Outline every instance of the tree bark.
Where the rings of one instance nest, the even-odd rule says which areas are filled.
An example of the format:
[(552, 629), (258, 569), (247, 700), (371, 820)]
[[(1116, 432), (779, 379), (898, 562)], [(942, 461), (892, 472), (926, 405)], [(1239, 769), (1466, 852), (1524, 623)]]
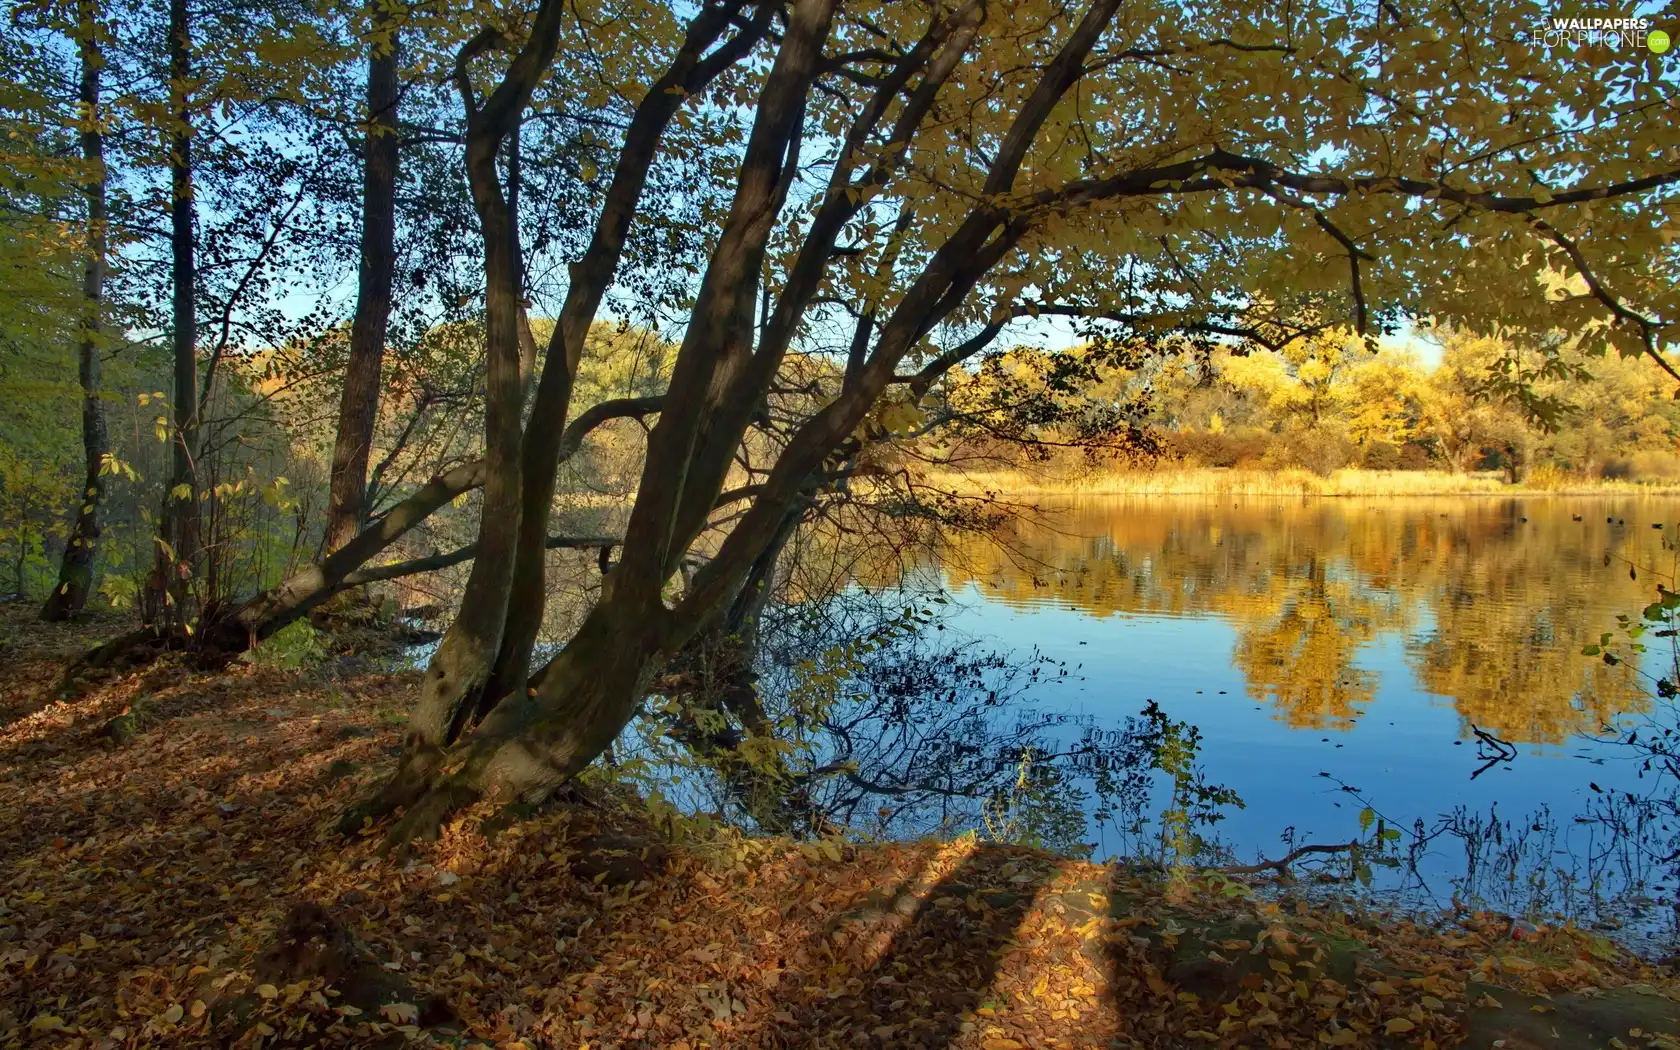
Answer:
[(146, 612), (152, 625), (190, 625), (196, 616), (193, 579), (199, 559), (199, 515), (196, 453), (199, 416), (195, 301), (196, 279), (195, 210), (191, 151), (192, 119), (189, 102), (192, 38), (188, 0), (171, 0), (168, 33), (172, 131), (170, 136), (173, 382), (172, 386), (173, 418), (171, 473), (162, 508), (157, 551)]
[[(823, 462), (854, 433), (894, 378), (897, 365), (1031, 230), (1035, 213), (1006, 205), (1033, 142), (1061, 99), (1085, 71), (1087, 58), (1115, 13), (1119, 0), (1094, 0), (1017, 112), (994, 155), (979, 200), (928, 260), (881, 326), (873, 352), (849, 385), (792, 433), (750, 507), (671, 608), (661, 593), (715, 506), (737, 450), (817, 290), (837, 237), (880, 181), (890, 175), (973, 37), (985, 9), (976, 3), (936, 17), (923, 41), (877, 82), (878, 90), (856, 119), (769, 320), (754, 339), (755, 302), (766, 247), (796, 173), (805, 103), (817, 75), (837, 0), (800, 0), (788, 9), (780, 45), (759, 97), (729, 212), (702, 277), (658, 424), (652, 434), (619, 562), (605, 580), (600, 600), (531, 693), (512, 693), (495, 706), (471, 741), (459, 748), (428, 744), (420, 763), (425, 775), (394, 780), (382, 803), (409, 808), (387, 839), (392, 847), (432, 833), (463, 803), (486, 797), (540, 799), (600, 754), (627, 725), (654, 673), (734, 603)], [(876, 132), (898, 147), (882, 152), (868, 148)], [(874, 154), (861, 176), (864, 151)], [(896, 110), (891, 129), (879, 125)]]
[(107, 178), (104, 165), (100, 79), (104, 60), (97, 35), (98, 28), (91, 0), (78, 3), (78, 45), (80, 65), (79, 101), (84, 109), (80, 142), (89, 177), (86, 185), (88, 257), (83, 277), (82, 331), (78, 354), (78, 373), (82, 394), (82, 433), (84, 453), (84, 483), (63, 556), (57, 585), (44, 604), (41, 615), (47, 621), (65, 621), (81, 611), (91, 591), (97, 544), (102, 532), (99, 515), (106, 488), (103, 465), (109, 446), (102, 399), (99, 337), (102, 325), (104, 283), (107, 267)]
[(590, 243), (582, 259), (572, 267), (566, 298), (552, 336), (521, 450), (523, 486), (521, 516), (507, 625), (493, 671), (478, 705), (481, 713), (506, 696), (523, 692), (546, 603), (545, 541), (572, 392), (584, 343), (606, 291), (616, 275), (628, 234), (663, 134), (684, 101), (749, 52), (769, 27), (773, 5), (763, 4), (751, 24), (711, 55), (706, 55), (744, 3), (705, 7), (690, 25), (681, 48), (663, 76), (652, 85), (637, 107)]
[(521, 373), (521, 262), (510, 209), (496, 164), (502, 148), (522, 118), (533, 89), (554, 58), (563, 6), (561, 0), (542, 0), (529, 37), (482, 108), (478, 108), (466, 67), (472, 56), (489, 45), (490, 37), (483, 32), (464, 48), (457, 65), (456, 80), (468, 117), (466, 163), (469, 186), (480, 221), (486, 280), (486, 440), (485, 479), (476, 556), (458, 612), (427, 669), (407, 737), (405, 767), (458, 737), (491, 673), (502, 640), (513, 577), (521, 510), (521, 444), (524, 385)]
[(391, 308), (395, 254), (395, 196), (398, 166), (398, 41), (400, 7), (389, 0), (375, 0), (369, 49), (367, 91), (368, 120), (364, 146), (362, 223), (357, 297), (333, 455), (324, 553), (338, 550), (354, 537), (366, 517), (366, 478), (380, 398), (382, 363)]
[[(432, 833), (441, 819), (462, 804), (487, 792), (536, 799), (587, 765), (620, 733), (666, 655), (685, 644), (699, 624), (678, 635), (660, 592), (693, 536), (678, 533), (682, 503), (715, 481), (706, 506), (715, 501), (728, 463), (702, 462), (696, 445), (719, 398), (728, 398), (750, 348), (752, 310), (763, 253), (791, 180), (807, 97), (838, 0), (802, 0), (793, 9), (755, 117), (728, 222), (710, 260), (659, 423), (654, 428), (621, 562), (604, 581), (602, 598), (545, 673), (535, 698), (517, 690), (499, 699), (460, 762), (445, 751), (464, 725), (441, 723), (441, 705), (425, 711), (430, 693), (425, 691), (412, 723), (406, 760), (366, 816), (378, 816), (399, 806), (410, 809), (393, 833), (396, 841)], [(703, 451), (729, 459), (734, 444), (714, 438)], [(739, 412), (731, 410), (723, 427), (730, 428)]]
[(624, 601), (607, 601), (597, 605), (546, 671), (543, 685), (568, 698), (563, 718), (524, 696), (507, 696), (490, 713), (474, 737), (473, 745), (452, 755), (440, 746), (421, 745), (404, 763), (371, 807), (347, 814), (346, 829), (401, 807), (407, 811), (388, 836), (388, 843), (400, 847), (411, 839), (432, 837), (452, 812), (481, 798), (492, 797), (538, 802), (600, 754), (626, 725), (661, 662), (662, 623)]

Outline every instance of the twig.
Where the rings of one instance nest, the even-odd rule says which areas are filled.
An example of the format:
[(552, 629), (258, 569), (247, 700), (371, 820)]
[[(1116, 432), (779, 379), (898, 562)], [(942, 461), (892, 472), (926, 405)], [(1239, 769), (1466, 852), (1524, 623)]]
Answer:
[(1288, 867), (1303, 857), (1311, 855), (1328, 855), (1350, 853), (1358, 848), (1359, 843), (1355, 841), (1344, 844), (1327, 845), (1311, 844), (1296, 848), (1282, 858), (1275, 860), (1263, 860), (1255, 864), (1225, 866), (1213, 870), (1226, 875), (1255, 874), (1274, 869), (1282, 879), (1293, 881), (1294, 876)]
[[(1470, 728), (1478, 740), (1478, 757), (1485, 759), (1485, 763), (1472, 774), (1470, 779), (1474, 780), (1489, 769), (1496, 765), (1513, 761), (1518, 752), (1515, 746), (1472, 724)], [(1486, 751), (1486, 747), (1494, 748), (1492, 755)]]

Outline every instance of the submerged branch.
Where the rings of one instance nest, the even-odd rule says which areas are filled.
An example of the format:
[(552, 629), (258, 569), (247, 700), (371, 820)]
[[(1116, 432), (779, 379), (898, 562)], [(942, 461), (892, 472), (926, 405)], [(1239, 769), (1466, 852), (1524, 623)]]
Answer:
[(1298, 847), (1281, 858), (1274, 860), (1263, 860), (1255, 864), (1224, 866), (1213, 870), (1226, 875), (1255, 874), (1275, 870), (1281, 879), (1292, 881), (1294, 877), (1289, 866), (1307, 856), (1351, 853), (1359, 848), (1359, 842), (1350, 842), (1345, 844), (1331, 844), (1327, 845), (1311, 844)]

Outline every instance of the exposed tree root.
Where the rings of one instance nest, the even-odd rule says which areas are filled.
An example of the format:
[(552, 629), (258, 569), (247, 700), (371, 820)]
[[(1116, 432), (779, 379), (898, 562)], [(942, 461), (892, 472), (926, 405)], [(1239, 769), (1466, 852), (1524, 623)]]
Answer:
[(341, 817), (337, 826), (339, 832), (345, 836), (355, 835), (371, 824), (377, 824), (399, 811), (413, 806), (423, 798), (434, 784), (443, 759), (443, 752), (440, 748), (417, 745), (411, 742), (395, 772), (378, 793), (349, 807)]
[(483, 797), (483, 792), (462, 776), (456, 775), (444, 778), (407, 808), (388, 833), (381, 846), (381, 853), (398, 856), (406, 855), (415, 843), (437, 840), (444, 824), (455, 814)]
[(53, 694), (61, 699), (68, 699), (78, 693), (84, 680), (110, 677), (154, 662), (166, 653), (187, 651), (189, 639), (182, 631), (142, 627), (118, 636), (95, 647), (67, 665), (54, 686)]

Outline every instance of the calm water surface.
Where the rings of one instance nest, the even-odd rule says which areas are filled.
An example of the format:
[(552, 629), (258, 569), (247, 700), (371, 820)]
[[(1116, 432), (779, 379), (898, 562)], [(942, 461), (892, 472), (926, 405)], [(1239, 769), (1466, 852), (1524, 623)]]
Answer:
[[(1044, 704), (1113, 724), (1155, 699), (1169, 714), (1200, 727), (1209, 779), (1235, 789), (1247, 804), (1218, 827), (1218, 835), (1241, 857), (1280, 856), (1285, 828), (1300, 842), (1346, 842), (1357, 834), (1363, 805), (1338, 785), (1352, 785), (1384, 815), (1406, 826), (1460, 809), (1554, 829), (1526, 844), (1543, 870), (1583, 861), (1606, 868), (1602, 828), (1574, 820), (1596, 802), (1593, 789), (1642, 787), (1628, 749), (1593, 738), (1602, 727), (1650, 714), (1649, 683), (1580, 652), (1653, 599), (1658, 581), (1673, 586), (1680, 501), (1646, 498), (1235, 499), (1155, 497), (1097, 499), (1046, 506), (1040, 520), (1014, 524), (997, 542), (964, 542), (946, 551), (939, 566), (957, 607), (953, 627), (1016, 649), (1034, 648), (1077, 669), (1077, 677), (1042, 692)], [(1449, 882), (1465, 867), (1462, 843), (1434, 842), (1424, 867)], [(1475, 728), (1514, 745), (1517, 756), (1471, 778), (1484, 764)]]

